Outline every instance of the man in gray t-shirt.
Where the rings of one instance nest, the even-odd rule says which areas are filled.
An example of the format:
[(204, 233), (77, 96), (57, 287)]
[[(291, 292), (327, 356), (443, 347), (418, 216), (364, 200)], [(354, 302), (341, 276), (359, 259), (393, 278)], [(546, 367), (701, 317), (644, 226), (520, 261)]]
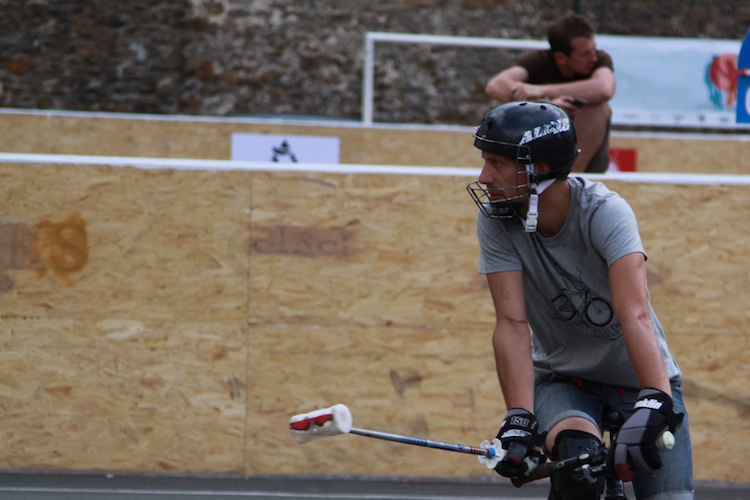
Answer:
[[(514, 479), (531, 473), (545, 451), (555, 461), (602, 448), (602, 434), (607, 426), (622, 426), (610, 457), (618, 478), (632, 482), (637, 499), (665, 495), (675, 499), (693, 499), (692, 462), (689, 432), (681, 391), (681, 373), (668, 348), (663, 329), (651, 306), (646, 281), (646, 257), (633, 210), (625, 200), (598, 182), (568, 177), (578, 152), (575, 133), (568, 115), (554, 104), (523, 101), (500, 105), (485, 116), (475, 134), (475, 143), (485, 161), (478, 180), (467, 187), (478, 207), (477, 231), (480, 248), (479, 272), (486, 275), (496, 313), (493, 343), (497, 372), (508, 412), (497, 435), (507, 453), (494, 469), (500, 474)], [(598, 499), (604, 486), (602, 479), (592, 483), (574, 474), (554, 474), (551, 481), (551, 499)], [(657, 449), (667, 433), (673, 433), (676, 443), (671, 451)]]

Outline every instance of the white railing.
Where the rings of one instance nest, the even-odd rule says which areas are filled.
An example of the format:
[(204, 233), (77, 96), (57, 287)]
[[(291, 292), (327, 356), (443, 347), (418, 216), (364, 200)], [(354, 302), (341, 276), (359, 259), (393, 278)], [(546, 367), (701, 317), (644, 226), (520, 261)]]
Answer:
[[(151, 170), (166, 169), (202, 171), (245, 171), (268, 172), (325, 173), (347, 175), (351, 174), (398, 175), (467, 177), (474, 180), (479, 174), (479, 168), (457, 167), (435, 167), (431, 166), (303, 163), (254, 162), (246, 161), (164, 158), (73, 155), (10, 153), (0, 152), (0, 164), (38, 164), (66, 166), (72, 165), (83, 166), (88, 165), (92, 166), (103, 165)], [(732, 174), (690, 174), (670, 172), (663, 173), (653, 172), (609, 172), (601, 174), (580, 173), (575, 175), (598, 180), (614, 180), (639, 183), (683, 185), (743, 185), (750, 186), (750, 175)]]
[(374, 111), (374, 48), (376, 42), (415, 44), (422, 44), (473, 47), (523, 49), (539, 49), (548, 47), (547, 42), (537, 40), (523, 39), (518, 40), (432, 35), (373, 32), (366, 32), (365, 39), (363, 73), (362, 114), (362, 122), (366, 125), (372, 125)]

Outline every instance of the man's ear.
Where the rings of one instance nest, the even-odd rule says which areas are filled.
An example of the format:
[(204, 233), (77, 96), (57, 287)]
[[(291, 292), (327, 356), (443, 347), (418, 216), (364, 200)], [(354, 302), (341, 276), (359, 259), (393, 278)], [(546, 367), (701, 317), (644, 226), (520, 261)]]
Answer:
[(553, 57), (557, 66), (559, 67), (563, 66), (567, 64), (567, 56), (563, 52), (555, 51), (557, 52), (553, 52)]

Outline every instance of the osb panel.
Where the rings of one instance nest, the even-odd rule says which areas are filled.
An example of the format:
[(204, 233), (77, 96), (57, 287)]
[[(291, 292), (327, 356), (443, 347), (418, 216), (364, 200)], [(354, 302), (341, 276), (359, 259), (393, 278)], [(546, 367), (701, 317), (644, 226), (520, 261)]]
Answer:
[[(470, 127), (442, 128), (376, 126), (367, 128), (353, 122), (350, 126), (315, 123), (309, 124), (255, 121), (251, 123), (238, 120), (163, 119), (158, 117), (58, 114), (28, 114), (22, 112), (0, 114), (0, 151), (19, 153), (94, 155), (211, 159), (227, 160), (231, 158), (231, 138), (233, 133), (331, 136), (340, 137), (340, 162), (354, 164), (404, 165), (481, 167), (480, 158), (471, 138)], [(649, 137), (644, 135), (620, 134), (614, 131), (611, 140), (612, 147), (637, 149), (639, 172), (719, 173), (750, 174), (750, 141), (740, 140), (735, 136), (727, 138), (701, 138), (693, 133), (682, 137), (676, 134)]]
[(739, 168), (737, 172), (742, 174), (749, 175), (750, 173), (750, 140), (745, 140), (740, 143), (740, 159)]
[(182, 320), (241, 320), (245, 313), (247, 267), (246, 234), (236, 229), (249, 221), (250, 190), (247, 183), (241, 184), (236, 173), (153, 171), (99, 167), (16, 165), (2, 164), (0, 168), (4, 202), (0, 206), (0, 239), (6, 249), (3, 282), (13, 293), (4, 295), (3, 306), (17, 315), (51, 317), (169, 319), (177, 312)]
[[(348, 473), (462, 477), (490, 474), (471, 457), (345, 435), (299, 447), (291, 441), (286, 426), (290, 415), (342, 402), (350, 406), (358, 426), (473, 445), (495, 433), (503, 407), (492, 364), (490, 337), (493, 313), (484, 282), (476, 273), (475, 210), (463, 186), (472, 179), (448, 177), (173, 171), (144, 171), (122, 167), (0, 165), (4, 204), (0, 204), (0, 338), (5, 376), (0, 376), (3, 450), (0, 467), (28, 469), (80, 469), (268, 474), (283, 473)], [(668, 186), (611, 182), (632, 204), (641, 221), (653, 300), (683, 371), (696, 451), (696, 479), (743, 481), (722, 465), (728, 451), (740, 461), (747, 460), (748, 390), (739, 381), (746, 379), (748, 314), (742, 300), (749, 286), (750, 252), (744, 232), (750, 212), (746, 186)], [(733, 425), (732, 440), (720, 439), (726, 425)], [(69, 439), (50, 440), (61, 429)], [(731, 424), (718, 415), (732, 414)]]
[(244, 459), (242, 440), (244, 436), (247, 353), (246, 330), (241, 323), (185, 323), (175, 319), (164, 323), (131, 321), (104, 318), (96, 321), (4, 317), (0, 323), (0, 364), (4, 367), (0, 379), (0, 405), (3, 409), (1, 436), (4, 444), (0, 462), (2, 468), (157, 471), (232, 472), (241, 471)]
[(442, 327), (475, 324), (492, 314), (491, 305), (487, 303), (484, 280), (477, 275), (478, 250), (475, 234), (476, 209), (465, 189), (468, 179), (451, 177), (352, 175), (258, 173), (254, 179), (251, 242), (252, 307), (249, 321), (260, 324), (289, 323), (381, 325)]
[(648, 137), (614, 133), (611, 138), (611, 148), (637, 149), (637, 171), (642, 172), (671, 172), (705, 174), (750, 174), (750, 141), (734, 138), (722, 138), (718, 136), (702, 138), (694, 134), (686, 134), (683, 138), (676, 134)]
[[(206, 424), (191, 417), (177, 418), (154, 414), (123, 416), (110, 412), (106, 414), (80, 414), (63, 411), (43, 413), (22, 413), (6, 412), (1, 422), (12, 430), (0, 432), (5, 448), (0, 458), (0, 468), (44, 470), (165, 473), (229, 473), (242, 474), (245, 457), (241, 446), (242, 426), (214, 419)], [(24, 432), (14, 432), (20, 428)]]
[(750, 337), (745, 332), (736, 335), (715, 332), (670, 336), (672, 349), (679, 360), (685, 379), (684, 389), (692, 433), (695, 473), (697, 478), (745, 483), (748, 481), (747, 474), (738, 468), (720, 466), (720, 455), (729, 453), (738, 463), (750, 460), (747, 441), (750, 434), (750, 391), (747, 386), (747, 372), (750, 365)]
[[(70, 166), (1, 165), (4, 204), (0, 208), (0, 337), (3, 374), (0, 378), (3, 448), (0, 466), (25, 469), (173, 470), (226, 472), (242, 470), (247, 361), (247, 234), (237, 230), (247, 224), (250, 200), (249, 184), (238, 182), (236, 175)], [(60, 433), (66, 438), (49, 440)]]
[[(743, 296), (750, 284), (750, 241), (743, 226), (743, 220), (750, 211), (750, 199), (747, 186), (719, 186), (639, 184), (608, 181), (608, 185), (630, 201), (638, 217), (643, 241), (649, 257), (650, 283), (654, 303), (661, 320), (667, 323), (675, 333), (692, 331), (742, 335), (750, 315)], [(728, 209), (733, 215), (724, 215)]]
[(61, 400), (71, 398), (80, 404), (74, 411), (79, 414), (118, 412), (158, 412), (168, 414), (203, 414), (212, 417), (218, 413), (239, 417), (237, 403), (243, 401), (247, 330), (238, 323), (185, 323), (174, 320), (162, 323), (103, 319), (97, 321), (42, 319), (4, 315), (0, 339), (2, 364), (6, 369), (0, 377), (0, 391), (5, 409), (16, 411), (54, 411)]
[(248, 406), (255, 424), (247, 427), (253, 435), (249, 442), (249, 473), (313, 474), (322, 473), (402, 475), (431, 476), (478, 476), (488, 473), (475, 458), (384, 442), (357, 436), (341, 436), (300, 446), (294, 444), (288, 432), (287, 422), (290, 415), (343, 403), (352, 411), (355, 427), (386, 431), (444, 441), (476, 445), (495, 431), (504, 410), (490, 352), (490, 329), (477, 330), (419, 329), (390, 327), (378, 328), (335, 326), (314, 327), (263, 326), (254, 329), (256, 343), (251, 353), (251, 366), (277, 366), (273, 372), (257, 370), (251, 380)]
[(229, 160), (231, 156), (232, 133), (241, 133), (322, 136), (340, 137), (340, 162), (345, 163), (360, 164), (458, 166), (477, 166), (479, 157), (473, 147), (470, 133), (466, 131), (436, 130), (426, 133), (421, 129), (351, 126), (339, 126), (316, 123), (311, 125), (280, 123), (276, 121), (250, 123), (237, 120), (162, 120), (154, 117), (142, 118), (125, 115), (121, 117), (95, 116), (16, 114), (0, 114), (0, 151), (19, 153), (125, 156)]

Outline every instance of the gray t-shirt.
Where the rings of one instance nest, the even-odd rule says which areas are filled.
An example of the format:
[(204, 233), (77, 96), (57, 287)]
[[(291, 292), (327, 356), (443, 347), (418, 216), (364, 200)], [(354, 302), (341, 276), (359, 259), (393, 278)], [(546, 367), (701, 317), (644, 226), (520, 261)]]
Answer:
[[(614, 315), (608, 281), (608, 267), (625, 255), (638, 252), (646, 256), (640, 237), (636, 217), (630, 205), (616, 193), (609, 190), (601, 183), (571, 176), (568, 180), (571, 190), (571, 200), (568, 215), (559, 234), (546, 238), (537, 233), (526, 233), (522, 225), (507, 219), (491, 219), (479, 213), (477, 221), (477, 231), (480, 247), (479, 272), (485, 274), (506, 271), (522, 271), (528, 320), (532, 331), (532, 356), (538, 378), (551, 375), (576, 376), (586, 380), (626, 387), (638, 388), (639, 384), (627, 352), (620, 323)], [(670, 378), (680, 377), (680, 370), (669, 351), (663, 329), (649, 303), (652, 321)]]

